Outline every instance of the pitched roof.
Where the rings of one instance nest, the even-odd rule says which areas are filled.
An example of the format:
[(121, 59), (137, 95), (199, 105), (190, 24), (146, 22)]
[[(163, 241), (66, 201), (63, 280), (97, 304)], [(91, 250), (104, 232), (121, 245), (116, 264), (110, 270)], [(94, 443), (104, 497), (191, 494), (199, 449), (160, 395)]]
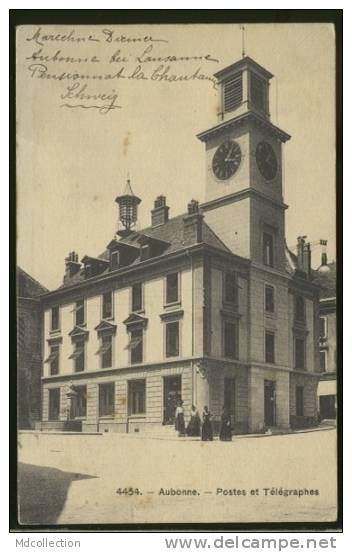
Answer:
[(48, 289), (46, 288), (21, 268), (17, 266), (17, 293), (18, 297), (27, 298), (32, 298), (48, 292)]
[(294, 274), (297, 268), (297, 255), (296, 255), (288, 248), (286, 244), (285, 245), (285, 267), (287, 272), (292, 275)]
[[(149, 227), (139, 231), (132, 231), (129, 235), (118, 240), (117, 243), (140, 247), (140, 236), (145, 236), (155, 240), (159, 240), (165, 244), (165, 246), (158, 256), (153, 258), (162, 258), (167, 255), (175, 252), (185, 250), (189, 248), (191, 244), (189, 242), (185, 243), (183, 230), (185, 213), (171, 219), (159, 226)], [(203, 243), (224, 252), (231, 253), (229, 249), (208, 225), (203, 219), (202, 226), (202, 243)], [(71, 287), (84, 281), (83, 267), (81, 270), (70, 278), (66, 278), (64, 283), (59, 288)], [(97, 257), (103, 260), (109, 260), (110, 254), (108, 248)], [(139, 255), (129, 266), (134, 266), (146, 261), (141, 261)], [(97, 276), (90, 279), (92, 281), (100, 276), (109, 272), (109, 268), (107, 268)]]

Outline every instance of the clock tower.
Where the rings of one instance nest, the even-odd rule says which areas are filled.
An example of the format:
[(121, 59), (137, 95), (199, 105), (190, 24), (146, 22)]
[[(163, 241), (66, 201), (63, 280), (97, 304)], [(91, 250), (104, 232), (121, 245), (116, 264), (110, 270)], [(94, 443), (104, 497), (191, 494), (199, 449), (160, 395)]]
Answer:
[(246, 57), (214, 74), (218, 82), (220, 108), (217, 123), (211, 128), (200, 133), (197, 137), (206, 144), (206, 193), (205, 202), (202, 206), (207, 222), (224, 242), (234, 253), (251, 259), (256, 263), (268, 265), (279, 270), (284, 270), (285, 262), (285, 243), (284, 212), (287, 207), (283, 202), (282, 189), (282, 144), (291, 137), (272, 123), (270, 119), (269, 91), (270, 81), (273, 75), (249, 57)]

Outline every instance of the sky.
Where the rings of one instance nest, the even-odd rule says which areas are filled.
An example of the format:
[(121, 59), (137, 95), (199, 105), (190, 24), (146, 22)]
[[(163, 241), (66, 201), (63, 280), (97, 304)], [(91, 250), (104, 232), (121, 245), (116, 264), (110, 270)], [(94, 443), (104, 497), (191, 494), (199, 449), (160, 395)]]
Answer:
[[(21, 26), (17, 33), (17, 264), (51, 290), (62, 284), (65, 256), (74, 249), (81, 259), (86, 253), (95, 256), (102, 252), (115, 234), (118, 212), (115, 197), (122, 193), (129, 173), (134, 193), (142, 199), (139, 211), (139, 228), (149, 226), (154, 199), (161, 194), (166, 195), (171, 217), (184, 212), (190, 199), (204, 200), (205, 187), (205, 146), (195, 135), (215, 124), (218, 95), (211, 80), (213, 73), (241, 58), (242, 40), (239, 24), (217, 25), (200, 25), (61, 27), (45, 27)], [(290, 206), (286, 213), (286, 237), (289, 246), (294, 246), (297, 235), (307, 235), (310, 242), (328, 239), (328, 260), (335, 259), (335, 56), (333, 27), (327, 24), (246, 24), (245, 52), (274, 75), (270, 85), (271, 121), (293, 137), (284, 146), (284, 201)], [(64, 72), (104, 74), (124, 68), (125, 75), (131, 76), (139, 64), (147, 79), (122, 78), (117, 81), (75, 81), (57, 77)], [(160, 65), (170, 65), (172, 74), (191, 76), (197, 69), (206, 78), (174, 82), (159, 81), (150, 77)], [(89, 106), (110, 101), (100, 97), (86, 99), (84, 94), (119, 96), (114, 102), (121, 106), (106, 113)], [(70, 94), (78, 93), (85, 82), (87, 86), (80, 98), (68, 97), (68, 86), (78, 85)], [(321, 250), (318, 246), (313, 249), (313, 265), (318, 266)], [(126, 41), (151, 35), (156, 42)], [(167, 56), (186, 57), (195, 59), (164, 61)], [(74, 39), (92, 37), (92, 42)], [(148, 57), (163, 58), (152, 62)], [(76, 107), (65, 107), (64, 102)]]

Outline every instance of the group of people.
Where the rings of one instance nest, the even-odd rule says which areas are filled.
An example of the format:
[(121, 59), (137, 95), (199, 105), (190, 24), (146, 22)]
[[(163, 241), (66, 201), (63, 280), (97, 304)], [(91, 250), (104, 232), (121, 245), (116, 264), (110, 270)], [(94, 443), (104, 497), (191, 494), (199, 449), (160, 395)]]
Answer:
[[(188, 436), (197, 437), (201, 436), (201, 441), (212, 441), (213, 439), (212, 415), (209, 410), (208, 406), (204, 406), (204, 409), (202, 413), (202, 421), (195, 405), (192, 405), (189, 421), (187, 427), (185, 425), (183, 403), (180, 399), (178, 403), (175, 414), (175, 428), (179, 436)], [(224, 406), (222, 411), (220, 432), (219, 437), (221, 441), (232, 441), (232, 436), (231, 419), (228, 411)]]

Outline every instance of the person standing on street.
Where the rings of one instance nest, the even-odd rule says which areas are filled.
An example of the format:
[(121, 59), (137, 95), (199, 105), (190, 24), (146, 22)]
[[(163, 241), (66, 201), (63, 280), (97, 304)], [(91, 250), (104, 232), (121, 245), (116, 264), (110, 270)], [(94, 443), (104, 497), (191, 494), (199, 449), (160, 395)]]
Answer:
[(212, 441), (213, 439), (213, 432), (211, 420), (211, 414), (208, 408), (208, 406), (204, 406), (204, 408), (202, 416), (202, 422), (203, 420), (201, 436), (202, 441)]
[(183, 401), (179, 399), (178, 405), (176, 409), (175, 416), (175, 430), (178, 431), (178, 435), (180, 436), (184, 436), (185, 434), (184, 410), (182, 404), (183, 406)]
[(228, 411), (224, 405), (222, 412), (221, 418), (221, 422), (220, 433), (219, 437), (221, 441), (232, 441), (231, 419), (229, 414)]

